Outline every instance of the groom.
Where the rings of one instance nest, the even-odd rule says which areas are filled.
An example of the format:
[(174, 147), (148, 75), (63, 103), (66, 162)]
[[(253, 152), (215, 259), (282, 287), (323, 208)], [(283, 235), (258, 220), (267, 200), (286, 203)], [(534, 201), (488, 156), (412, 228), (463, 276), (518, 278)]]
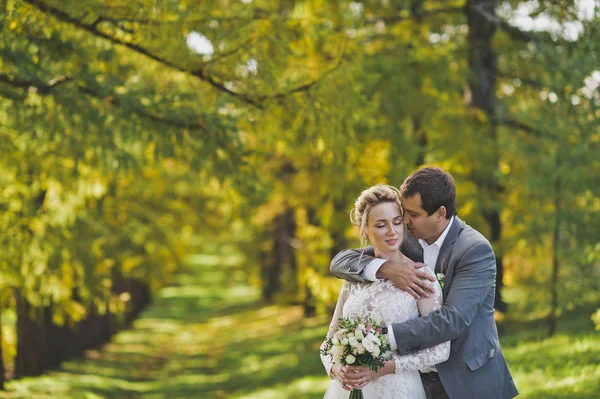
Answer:
[(443, 282), (444, 305), (440, 310), (432, 312), (429, 316), (391, 325), (388, 332), (391, 344), (401, 355), (434, 346), (446, 341), (451, 341), (451, 353), (447, 361), (427, 370), (421, 370), (421, 376), (428, 399), (505, 399), (515, 397), (518, 393), (501, 351), (494, 316), (494, 306), (496, 264), (493, 250), (489, 242), (478, 232), (466, 224), (456, 216), (455, 186), (452, 177), (441, 169), (426, 167), (415, 172), (406, 179), (400, 189), (404, 211), (404, 222), (408, 230), (401, 251), (415, 261), (423, 261), (425, 265), (407, 260), (401, 263), (379, 259), (366, 255), (361, 258), (359, 250), (345, 250), (336, 255), (331, 264), (331, 272), (338, 277), (351, 281), (370, 282), (384, 277), (415, 297), (428, 296), (432, 291), (431, 284), (424, 280), (428, 274), (417, 269), (424, 266), (431, 268)]

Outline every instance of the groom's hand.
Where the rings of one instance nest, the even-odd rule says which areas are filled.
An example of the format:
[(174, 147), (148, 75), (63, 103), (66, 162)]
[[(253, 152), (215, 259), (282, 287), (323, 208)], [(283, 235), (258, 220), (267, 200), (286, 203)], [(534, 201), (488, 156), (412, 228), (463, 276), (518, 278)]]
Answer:
[(385, 261), (379, 269), (376, 276), (379, 278), (388, 278), (394, 285), (410, 294), (416, 299), (423, 297), (428, 297), (435, 292), (433, 286), (429, 281), (435, 282), (435, 277), (420, 268), (427, 266), (423, 263), (415, 262), (405, 257), (401, 262), (390, 261)]

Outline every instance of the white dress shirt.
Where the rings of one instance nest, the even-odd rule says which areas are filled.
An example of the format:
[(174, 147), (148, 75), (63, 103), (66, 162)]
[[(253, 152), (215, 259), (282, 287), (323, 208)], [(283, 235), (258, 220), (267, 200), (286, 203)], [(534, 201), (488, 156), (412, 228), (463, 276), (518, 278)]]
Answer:
[[(453, 215), (447, 226), (438, 239), (433, 244), (429, 245), (425, 240), (419, 239), (419, 242), (423, 249), (424, 262), (431, 271), (435, 273), (435, 268), (439, 254), (441, 248), (451, 226), (454, 220), (454, 216)], [(361, 274), (362, 278), (368, 281), (377, 281), (376, 273), (384, 262), (387, 260), (377, 258), (371, 261), (365, 268)], [(397, 350), (397, 346), (391, 325), (388, 325), (388, 334), (390, 345), (392, 350)], [(435, 365), (426, 369), (428, 370), (420, 370), (424, 372), (436, 371)]]

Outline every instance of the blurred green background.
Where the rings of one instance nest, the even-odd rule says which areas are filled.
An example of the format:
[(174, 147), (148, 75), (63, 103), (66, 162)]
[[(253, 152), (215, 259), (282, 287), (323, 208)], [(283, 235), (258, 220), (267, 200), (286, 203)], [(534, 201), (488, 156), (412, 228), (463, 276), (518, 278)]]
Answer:
[(600, 281), (600, 6), (593, 0), (550, 1), (450, 0), (346, 1), (178, 0), (0, 0), (0, 386), (0, 398), (319, 398), (328, 385), (318, 354), (341, 283), (328, 273), (329, 261), (340, 249), (360, 245), (347, 215), (360, 191), (378, 182), (399, 186), (408, 173), (424, 165), (439, 166), (452, 173), (457, 183), (459, 215), (493, 242), (498, 262), (496, 310), (501, 343), (523, 398), (592, 398), (600, 391)]

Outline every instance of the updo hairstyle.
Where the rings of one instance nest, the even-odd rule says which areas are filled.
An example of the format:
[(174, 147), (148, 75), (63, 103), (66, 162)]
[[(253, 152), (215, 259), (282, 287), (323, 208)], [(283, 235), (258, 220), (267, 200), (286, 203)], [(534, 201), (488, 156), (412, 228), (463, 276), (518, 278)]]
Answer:
[(367, 240), (366, 229), (369, 213), (372, 208), (377, 205), (386, 202), (397, 203), (402, 216), (402, 208), (400, 200), (400, 193), (398, 189), (392, 186), (383, 184), (377, 184), (363, 191), (355, 202), (355, 207), (350, 212), (350, 219), (353, 224), (359, 226), (359, 233), (362, 245), (366, 245)]

